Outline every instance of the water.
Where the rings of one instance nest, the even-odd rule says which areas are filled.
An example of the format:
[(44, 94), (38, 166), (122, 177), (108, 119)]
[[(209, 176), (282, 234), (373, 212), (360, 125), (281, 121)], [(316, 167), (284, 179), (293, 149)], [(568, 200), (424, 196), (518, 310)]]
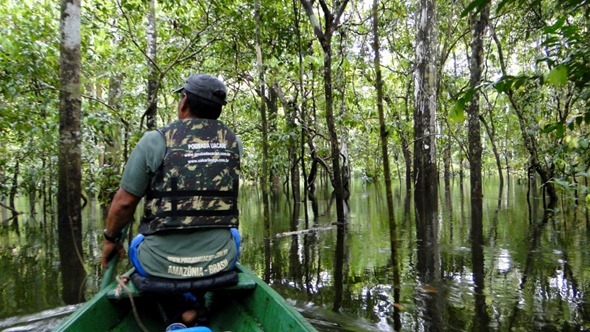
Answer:
[[(349, 225), (340, 231), (334, 224), (335, 215), (329, 213), (329, 191), (319, 192), (319, 213), (305, 221), (303, 208), (296, 219), (292, 218), (293, 205), (283, 194), (272, 201), (271, 241), (265, 241), (260, 194), (255, 188), (245, 187), (240, 191), (241, 231), (243, 238), (242, 262), (263, 277), (321, 331), (393, 331), (395, 325), (404, 331), (459, 331), (480, 330), (483, 325), (494, 331), (590, 330), (590, 282), (588, 246), (590, 236), (588, 211), (581, 209), (571, 211), (566, 201), (561, 203), (555, 216), (544, 223), (540, 200), (531, 198), (531, 207), (527, 204), (526, 185), (513, 183), (499, 196), (495, 180), (486, 180), (484, 191), (483, 242), (472, 244), (468, 189), (459, 190), (457, 183), (448, 194), (441, 190), (437, 224), (433, 232), (435, 241), (418, 235), (414, 210), (404, 191), (395, 189), (395, 218), (397, 226), (397, 253), (394, 264), (399, 267), (399, 284), (395, 283), (383, 187), (355, 182), (352, 187)], [(48, 331), (70, 308), (62, 302), (56, 225), (50, 221), (45, 225), (26, 216), (20, 218), (20, 228), (0, 229), (0, 269), (7, 272), (0, 274), (0, 331)], [(84, 240), (87, 299), (97, 290), (102, 272), (98, 265), (102, 227), (102, 219), (97, 207), (89, 207), (84, 214)]]
[(52, 309), (46, 310), (29, 315), (9, 317), (0, 321), (0, 330), (6, 332), (43, 331), (50, 331), (57, 326), (62, 319), (76, 310), (81, 305), (69, 305)]

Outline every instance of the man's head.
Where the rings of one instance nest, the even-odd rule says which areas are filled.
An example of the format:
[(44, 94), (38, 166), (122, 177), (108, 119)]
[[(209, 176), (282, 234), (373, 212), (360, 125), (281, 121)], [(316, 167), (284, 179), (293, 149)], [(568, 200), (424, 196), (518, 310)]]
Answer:
[(185, 101), (192, 115), (200, 118), (217, 119), (221, 112), (222, 106), (226, 104), (227, 89), (224, 83), (216, 77), (206, 74), (194, 74), (187, 78), (183, 87), (179, 88), (174, 92), (183, 94), (187, 97), (183, 96), (179, 108), (182, 107)]

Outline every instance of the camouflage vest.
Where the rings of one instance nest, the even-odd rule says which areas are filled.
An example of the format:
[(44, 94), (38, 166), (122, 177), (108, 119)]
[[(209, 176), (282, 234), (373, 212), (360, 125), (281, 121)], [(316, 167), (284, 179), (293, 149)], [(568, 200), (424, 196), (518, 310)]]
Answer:
[(162, 164), (153, 176), (146, 195), (144, 216), (139, 227), (139, 233), (150, 234), (164, 230), (190, 229), (218, 227), (226, 228), (238, 226), (238, 209), (237, 205), (240, 164), (240, 157), (237, 136), (220, 121), (203, 119), (178, 120), (159, 130), (164, 136), (166, 141), (166, 151)]

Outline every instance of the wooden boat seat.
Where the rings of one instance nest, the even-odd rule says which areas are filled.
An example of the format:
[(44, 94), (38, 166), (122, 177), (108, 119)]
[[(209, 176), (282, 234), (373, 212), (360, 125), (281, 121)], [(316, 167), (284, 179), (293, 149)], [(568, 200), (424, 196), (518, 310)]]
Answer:
[[(135, 272), (133, 268), (132, 270), (117, 278), (119, 280), (127, 280), (123, 287), (121, 283), (114, 289), (109, 291), (106, 295), (107, 298), (114, 300), (119, 300), (129, 298), (130, 296), (135, 298), (144, 296), (153, 295), (154, 293), (139, 290), (130, 278), (131, 274)], [(238, 271), (238, 282), (232, 285), (219, 287), (215, 286), (198, 290), (202, 291), (236, 290), (249, 290), (253, 289), (257, 286), (256, 281), (251, 278), (248, 274)]]

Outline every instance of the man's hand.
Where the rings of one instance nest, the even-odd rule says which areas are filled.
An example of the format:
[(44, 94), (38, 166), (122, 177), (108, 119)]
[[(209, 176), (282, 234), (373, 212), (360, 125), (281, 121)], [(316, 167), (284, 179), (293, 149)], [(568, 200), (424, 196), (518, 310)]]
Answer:
[(105, 239), (103, 243), (101, 263), (104, 269), (108, 267), (108, 263), (115, 255), (119, 255), (120, 258), (124, 258), (126, 253), (124, 247), (121, 243), (117, 242), (112, 242)]

